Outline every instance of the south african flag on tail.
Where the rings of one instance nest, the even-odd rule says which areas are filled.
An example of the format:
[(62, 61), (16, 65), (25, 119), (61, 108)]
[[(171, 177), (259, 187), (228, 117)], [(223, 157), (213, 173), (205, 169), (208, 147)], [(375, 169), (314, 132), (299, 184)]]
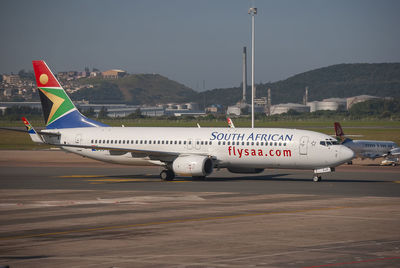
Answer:
[(105, 127), (106, 125), (88, 118), (84, 116), (79, 112), (44, 61), (32, 61), (39, 93), (41, 101), (44, 118), (47, 129), (74, 128), (83, 127)]

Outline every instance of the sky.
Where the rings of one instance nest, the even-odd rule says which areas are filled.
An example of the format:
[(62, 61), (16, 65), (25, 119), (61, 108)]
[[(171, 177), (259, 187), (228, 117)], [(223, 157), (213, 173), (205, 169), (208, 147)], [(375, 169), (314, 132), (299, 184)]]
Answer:
[(130, 73), (158, 73), (199, 91), (217, 88), (239, 86), (242, 80), (242, 46), (248, 46), (248, 79), (250, 83), (251, 49), (251, 17), (247, 12), (252, 5), (259, 9), (255, 19), (255, 82), (275, 82), (306, 71), (341, 63), (367, 63), (400, 62), (400, 0), (280, 0), (273, 1), (241, 0), (80, 0), (63, 1), (57, 0), (2, 0), (0, 6), (0, 73), (16, 73), (21, 69), (32, 70), (31, 60), (44, 59), (54, 72), (74, 70), (83, 71), (85, 67), (101, 69), (123, 69)]

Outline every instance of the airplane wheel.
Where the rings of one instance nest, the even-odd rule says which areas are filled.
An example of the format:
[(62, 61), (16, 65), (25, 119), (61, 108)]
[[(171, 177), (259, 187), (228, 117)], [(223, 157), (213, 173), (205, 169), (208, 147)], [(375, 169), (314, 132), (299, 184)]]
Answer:
[(313, 181), (315, 182), (319, 182), (323, 179), (321, 178), (323, 177), (315, 175), (313, 178)]
[(166, 181), (172, 181), (174, 179), (175, 175), (173, 171), (169, 170), (163, 170), (160, 174), (160, 176), (161, 180)]

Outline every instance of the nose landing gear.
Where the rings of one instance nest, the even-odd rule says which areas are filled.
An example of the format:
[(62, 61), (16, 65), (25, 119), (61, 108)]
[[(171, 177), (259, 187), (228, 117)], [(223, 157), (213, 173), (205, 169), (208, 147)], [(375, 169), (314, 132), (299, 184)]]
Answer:
[(320, 182), (322, 179), (321, 175), (315, 174), (313, 178), (313, 181), (316, 182)]

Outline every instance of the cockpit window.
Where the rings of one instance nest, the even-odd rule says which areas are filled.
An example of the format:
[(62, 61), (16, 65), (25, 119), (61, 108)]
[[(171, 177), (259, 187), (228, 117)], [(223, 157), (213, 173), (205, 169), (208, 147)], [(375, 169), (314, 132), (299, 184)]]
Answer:
[(339, 145), (339, 142), (337, 140), (331, 139), (327, 139), (324, 141), (320, 141), (320, 143), (321, 145), (326, 146)]

